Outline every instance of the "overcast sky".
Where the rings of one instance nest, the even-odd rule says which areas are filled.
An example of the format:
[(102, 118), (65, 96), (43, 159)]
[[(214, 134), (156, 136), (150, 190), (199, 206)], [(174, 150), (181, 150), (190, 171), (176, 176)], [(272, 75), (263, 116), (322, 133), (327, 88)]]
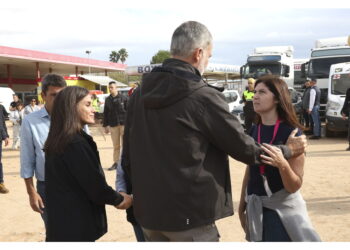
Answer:
[[(183, 22), (190, 20), (198, 21), (206, 25), (212, 33), (214, 40), (214, 50), (211, 62), (236, 65), (244, 64), (246, 57), (257, 46), (294, 45), (294, 58), (307, 58), (316, 40), (322, 38), (346, 36), (350, 35), (350, 4), (345, 1), (332, 0), (332, 6), (315, 5), (315, 1), (300, 0), (288, 1), (270, 1), (245, 0), (237, 3), (237, 1), (211, 0), (200, 1), (182, 0), (161, 1), (145, 0), (110, 1), (106, 0), (84, 1), (71, 0), (49, 1), (26, 1), (12, 0), (0, 5), (0, 45), (18, 48), (28, 49), (81, 57), (87, 57), (86, 50), (92, 51), (90, 58), (108, 61), (110, 52), (125, 47), (129, 54), (126, 63), (131, 66), (149, 63), (153, 55), (160, 49), (169, 49), (171, 36), (174, 30)], [(297, 7), (292, 9), (286, 7)]]

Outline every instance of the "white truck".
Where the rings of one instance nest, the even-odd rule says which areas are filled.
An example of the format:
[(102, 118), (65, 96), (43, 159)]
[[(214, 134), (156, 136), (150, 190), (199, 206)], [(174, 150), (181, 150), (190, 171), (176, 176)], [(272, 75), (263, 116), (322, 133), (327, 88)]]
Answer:
[(335, 64), (350, 61), (350, 36), (346, 37), (339, 37), (323, 39), (316, 40), (315, 48), (311, 49), (311, 54), (309, 62), (302, 65), (302, 74), (308, 77), (317, 79), (317, 85), (321, 91), (320, 117), (325, 119), (325, 113), (327, 101), (328, 89), (328, 83), (330, 68), (332, 64)]
[(255, 48), (253, 54), (248, 55), (247, 59), (247, 63), (241, 67), (240, 72), (241, 74), (243, 87), (247, 86), (247, 78), (258, 78), (266, 74), (271, 74), (279, 76), (287, 83), (288, 87), (293, 87), (294, 83), (294, 63), (293, 54), (294, 50), (293, 46), (273, 46), (269, 47), (259, 47)]
[(344, 132), (348, 130), (347, 125), (348, 121), (342, 119), (341, 114), (341, 110), (343, 106), (347, 89), (350, 88), (350, 57), (349, 62), (336, 64), (331, 65), (329, 74), (328, 87), (328, 100), (326, 110), (326, 136), (333, 136), (335, 132)]

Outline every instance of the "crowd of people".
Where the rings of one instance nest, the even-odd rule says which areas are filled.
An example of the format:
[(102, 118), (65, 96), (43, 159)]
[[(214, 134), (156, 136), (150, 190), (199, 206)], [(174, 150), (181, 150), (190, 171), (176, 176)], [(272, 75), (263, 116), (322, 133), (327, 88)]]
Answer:
[[(105, 205), (127, 210), (127, 219), (133, 226), (137, 241), (219, 241), (220, 237), (215, 221), (233, 215), (233, 206), (228, 156), (247, 164), (239, 206), (239, 218), (248, 241), (321, 241), (309, 218), (305, 203), (299, 191), (302, 185), (307, 141), (292, 106), (287, 84), (276, 76), (268, 75), (249, 81), (248, 89), (244, 94), (245, 104), (257, 118), (256, 122), (249, 121), (251, 127), (246, 133), (236, 117), (230, 113), (222, 92), (203, 81), (202, 75), (212, 55), (213, 44), (212, 35), (202, 23), (190, 21), (182, 24), (174, 31), (171, 41), (171, 57), (143, 77), (142, 84), (127, 97), (118, 93), (116, 82), (109, 82), (110, 95), (105, 102), (103, 126), (106, 134), (110, 132), (113, 144), (113, 164), (108, 170), (116, 170), (116, 184), (115, 189), (108, 185), (102, 168), (97, 146), (87, 126), (95, 123), (96, 101), (85, 88), (67, 85), (63, 77), (52, 73), (45, 75), (42, 80), (42, 97), (46, 106), (38, 110), (31, 104), (23, 109), (23, 105), (14, 104), (11, 121), (19, 125), (16, 143), (20, 137), (20, 152), (21, 176), (24, 180), (31, 208), (41, 215), (46, 231), (46, 241), (95, 241), (108, 231)], [(319, 92), (313, 87), (305, 101), (305, 111), (312, 116), (314, 137), (320, 137), (319, 119), (317, 115), (319, 106)], [(4, 117), (0, 114), (0, 131), (6, 146), (9, 142)], [(0, 187), (4, 189), (2, 167), (0, 163)], [(344, 118), (350, 110), (343, 109)]]
[[(20, 146), (20, 138), (22, 122), (25, 116), (35, 111), (37, 111), (41, 108), (37, 105), (37, 101), (34, 97), (31, 101), (31, 103), (24, 107), (24, 103), (19, 99), (18, 95), (14, 94), (13, 96), (13, 100), (10, 105), (9, 109), (10, 113), (7, 112), (4, 106), (0, 104), (0, 124), (1, 138), (5, 143), (5, 148), (9, 143), (9, 137), (5, 121), (5, 117), (8, 117), (13, 126), (12, 145), (12, 150), (18, 150)], [(3, 174), (3, 166), (1, 161), (2, 153), (2, 142), (0, 148), (0, 193), (8, 193), (9, 191), (4, 183)]]

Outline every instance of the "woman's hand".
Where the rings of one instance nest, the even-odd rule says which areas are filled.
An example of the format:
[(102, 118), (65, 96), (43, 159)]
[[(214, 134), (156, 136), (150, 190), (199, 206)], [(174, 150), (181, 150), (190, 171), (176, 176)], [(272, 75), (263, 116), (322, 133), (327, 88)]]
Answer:
[(246, 215), (247, 217), (246, 212), (246, 202), (242, 202), (244, 203), (240, 203), (239, 206), (238, 212), (241, 225), (244, 231), (246, 231)]
[(264, 143), (263, 144), (261, 147), (264, 151), (264, 152), (268, 154), (268, 156), (264, 155), (261, 155), (262, 162), (265, 164), (273, 166), (279, 168), (283, 168), (287, 166), (288, 164), (287, 160), (284, 157), (281, 150), (278, 148), (274, 146)]
[(123, 192), (119, 192), (124, 198), (124, 199), (120, 204), (115, 207), (118, 209), (127, 209), (132, 206), (133, 201), (133, 197), (132, 196), (127, 194)]
[(244, 231), (246, 231), (246, 215), (245, 211), (239, 211), (239, 217), (241, 225)]

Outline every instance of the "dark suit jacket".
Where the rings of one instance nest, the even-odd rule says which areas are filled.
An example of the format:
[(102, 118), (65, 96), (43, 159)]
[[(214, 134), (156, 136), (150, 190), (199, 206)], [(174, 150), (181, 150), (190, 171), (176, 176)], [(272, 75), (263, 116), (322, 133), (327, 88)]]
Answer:
[(348, 88), (346, 92), (346, 97), (344, 101), (343, 107), (342, 108), (341, 113), (343, 113), (348, 116), (349, 115), (350, 107), (350, 88)]
[(5, 122), (5, 117), (9, 116), (8, 115), (7, 111), (6, 110), (3, 105), (0, 104), (0, 132), (1, 138), (0, 142), (5, 139), (9, 137), (8, 135), (7, 128)]

